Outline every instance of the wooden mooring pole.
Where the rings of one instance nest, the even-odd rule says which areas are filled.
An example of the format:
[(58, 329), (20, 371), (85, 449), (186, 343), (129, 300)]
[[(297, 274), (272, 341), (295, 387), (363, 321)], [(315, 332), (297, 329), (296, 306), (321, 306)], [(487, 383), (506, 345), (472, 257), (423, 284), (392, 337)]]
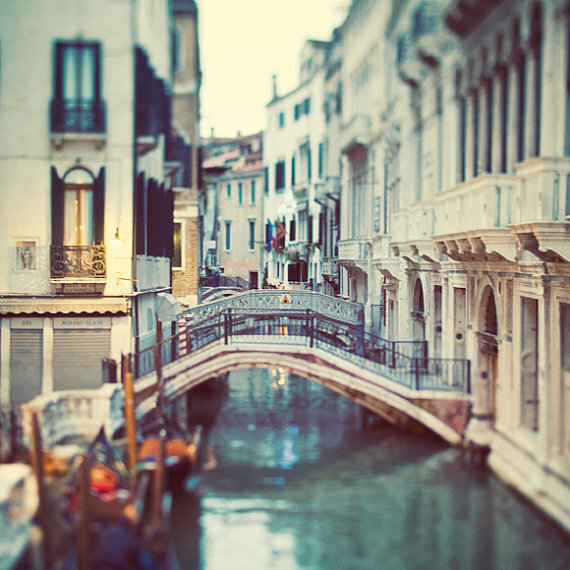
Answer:
[(50, 511), (44, 477), (43, 448), (41, 433), (37, 413), (33, 411), (31, 419), (32, 423), (31, 430), (31, 464), (36, 477), (38, 492), (38, 511), (40, 526), (42, 533), (42, 546), (43, 562), (46, 568), (50, 568), (53, 563), (51, 543), (52, 537), (51, 529), (49, 520)]
[(135, 477), (136, 473), (137, 458), (136, 432), (136, 416), (134, 390), (134, 385), (132, 375), (130, 368), (130, 361), (128, 355), (122, 355), (122, 367), (121, 365), (125, 404), (124, 410), (125, 416), (125, 429), (127, 441), (127, 465), (131, 479)]
[(85, 453), (79, 469), (79, 512), (80, 514), (78, 532), (78, 570), (91, 570), (92, 541), (91, 532), (90, 485), (90, 481), (92, 462), (91, 454)]

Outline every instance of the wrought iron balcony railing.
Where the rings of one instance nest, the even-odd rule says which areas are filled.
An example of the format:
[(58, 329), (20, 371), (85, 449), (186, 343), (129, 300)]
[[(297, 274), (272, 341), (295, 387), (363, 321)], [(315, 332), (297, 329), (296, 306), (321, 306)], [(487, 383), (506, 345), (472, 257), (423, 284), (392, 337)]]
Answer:
[(54, 99), (51, 103), (51, 132), (56, 133), (104, 133), (106, 129), (105, 112), (105, 104), (100, 100), (84, 100), (78, 99), (70, 100)]
[(50, 259), (50, 272), (51, 278), (57, 279), (74, 278), (106, 278), (106, 255), (105, 246), (101, 245), (84, 245), (78, 246), (52, 245)]

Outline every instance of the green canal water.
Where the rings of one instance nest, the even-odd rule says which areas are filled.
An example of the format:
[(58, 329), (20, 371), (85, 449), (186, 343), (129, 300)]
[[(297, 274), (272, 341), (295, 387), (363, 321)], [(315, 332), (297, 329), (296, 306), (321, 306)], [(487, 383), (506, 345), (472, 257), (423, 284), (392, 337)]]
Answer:
[(173, 533), (182, 570), (252, 570), (501, 569), (570, 569), (570, 537), (486, 470), (472, 467), (460, 451), (450, 448), (437, 438), (404, 433), (385, 426), (362, 428), (359, 406), (310, 380), (277, 371), (251, 370), (231, 373), (229, 380), (230, 392), (218, 417), (210, 440), (218, 466), (205, 474), (197, 494), (175, 496), (173, 504)]

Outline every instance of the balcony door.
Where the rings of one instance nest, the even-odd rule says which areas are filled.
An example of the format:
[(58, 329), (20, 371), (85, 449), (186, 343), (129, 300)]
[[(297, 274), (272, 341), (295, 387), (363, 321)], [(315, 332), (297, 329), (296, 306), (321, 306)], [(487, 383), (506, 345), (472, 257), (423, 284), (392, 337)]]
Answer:
[(74, 169), (65, 176), (64, 183), (64, 202), (63, 206), (64, 234), (63, 239), (65, 245), (94, 245), (94, 180), (90, 173), (82, 169)]
[(88, 133), (104, 131), (104, 116), (101, 95), (101, 46), (97, 43), (67, 42), (56, 42), (55, 54), (54, 97), (52, 104), (52, 130), (59, 132), (73, 132)]
[(58, 175), (56, 169), (52, 167), (52, 245), (85, 246), (104, 244), (104, 187), (105, 169), (101, 168), (97, 177), (83, 167), (76, 167), (69, 170), (61, 179)]

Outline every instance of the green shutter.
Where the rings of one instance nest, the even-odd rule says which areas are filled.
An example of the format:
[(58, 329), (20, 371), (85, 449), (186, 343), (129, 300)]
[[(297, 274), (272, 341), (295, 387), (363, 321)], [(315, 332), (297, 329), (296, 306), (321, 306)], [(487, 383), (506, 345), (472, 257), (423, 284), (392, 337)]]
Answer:
[(52, 236), (52, 245), (63, 245), (64, 207), (63, 185), (63, 181), (58, 175), (55, 167), (51, 167), (51, 214)]
[(104, 220), (105, 188), (105, 167), (101, 167), (99, 174), (94, 183), (94, 240), (97, 245), (104, 243)]

